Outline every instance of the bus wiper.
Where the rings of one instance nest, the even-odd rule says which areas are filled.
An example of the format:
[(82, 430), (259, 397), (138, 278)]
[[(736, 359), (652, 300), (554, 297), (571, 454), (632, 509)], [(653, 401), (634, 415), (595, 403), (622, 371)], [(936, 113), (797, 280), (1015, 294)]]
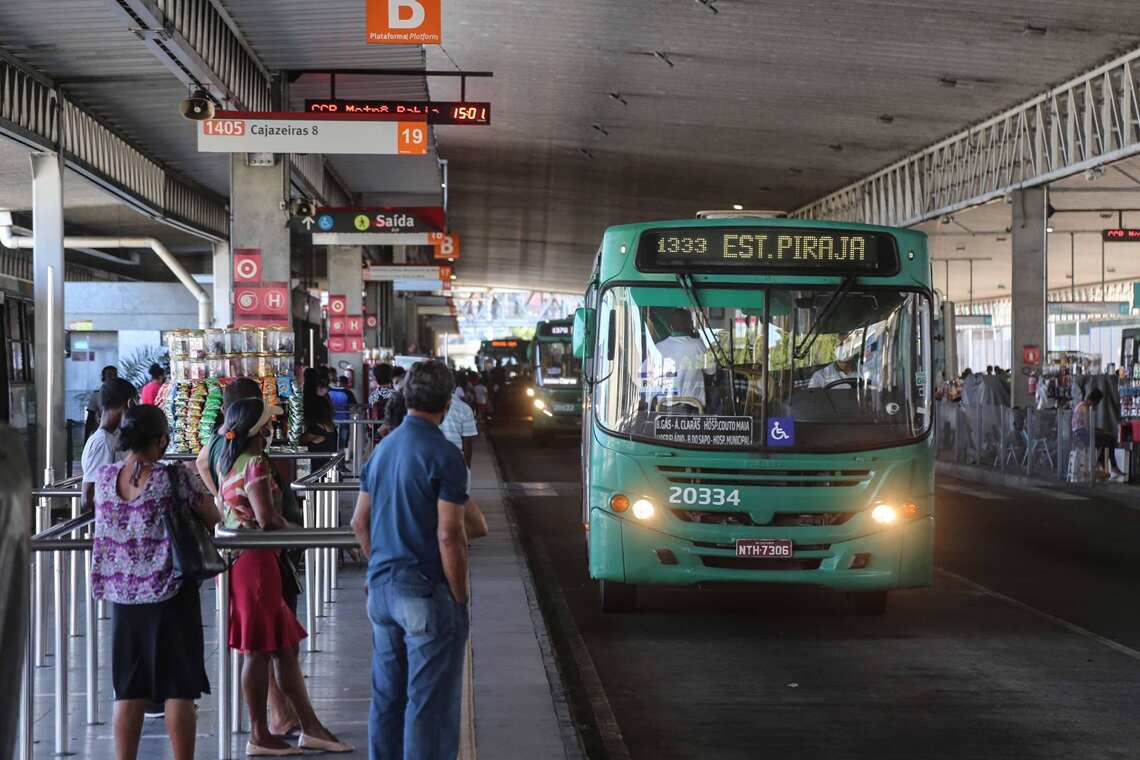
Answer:
[(810, 351), (818, 335), (819, 328), (835, 310), (846, 294), (854, 286), (855, 279), (852, 275), (843, 279), (832, 294), (798, 347), (793, 354), (795, 360), (803, 360)]
[(732, 358), (723, 354), (722, 350), (697, 294), (690, 273), (676, 273), (678, 283), (689, 299), (697, 315), (700, 330), (704, 331), (709, 340), (709, 346), (718, 369), (725, 369), (729, 375), (730, 392), (729, 396), (732, 408), (732, 414), (736, 416), (734, 367)]

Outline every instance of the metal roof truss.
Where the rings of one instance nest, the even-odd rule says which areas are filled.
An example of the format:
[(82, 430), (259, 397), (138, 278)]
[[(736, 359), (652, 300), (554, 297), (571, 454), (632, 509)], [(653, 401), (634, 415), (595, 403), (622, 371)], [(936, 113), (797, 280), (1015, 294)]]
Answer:
[(1038, 185), (1140, 153), (1140, 48), (912, 155), (793, 212), (790, 216), (901, 226), (909, 226), (998, 198), (1015, 189)]

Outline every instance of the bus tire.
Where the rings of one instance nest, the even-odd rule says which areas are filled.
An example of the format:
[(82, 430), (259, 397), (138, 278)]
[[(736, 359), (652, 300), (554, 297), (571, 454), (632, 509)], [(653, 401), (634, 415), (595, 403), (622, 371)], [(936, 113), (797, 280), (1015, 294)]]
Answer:
[(599, 581), (600, 600), (603, 613), (629, 613), (636, 611), (637, 601), (637, 585), (622, 583), (603, 579)]
[(852, 592), (850, 596), (856, 614), (861, 615), (880, 615), (886, 613), (887, 605), (888, 591), (883, 591), (857, 592)]

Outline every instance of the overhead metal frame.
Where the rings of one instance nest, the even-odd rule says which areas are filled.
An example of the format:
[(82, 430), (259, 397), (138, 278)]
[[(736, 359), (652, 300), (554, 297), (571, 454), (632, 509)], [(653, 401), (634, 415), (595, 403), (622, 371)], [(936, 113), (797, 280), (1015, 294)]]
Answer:
[(933, 219), (1004, 196), (1012, 190), (1043, 184), (1140, 153), (1140, 52), (1139, 48), (913, 154), (889, 166), (790, 213), (792, 217), (906, 226)]
[(36, 151), (61, 151), (67, 166), (146, 215), (194, 234), (222, 240), (228, 236), (228, 211), (223, 198), (194, 184), (171, 171), (133, 146), (112, 128), (66, 96), (48, 79), (5, 55), (0, 58), (0, 133)]
[[(155, 56), (175, 77), (189, 88), (204, 89), (228, 109), (242, 111), (262, 111), (281, 110), (277, 95), (283, 84), (264, 66), (223, 7), (215, 0), (108, 0)], [(290, 165), (294, 180), (325, 205), (341, 205), (350, 194), (320, 156), (292, 155)], [(315, 166), (318, 160), (324, 169)]]

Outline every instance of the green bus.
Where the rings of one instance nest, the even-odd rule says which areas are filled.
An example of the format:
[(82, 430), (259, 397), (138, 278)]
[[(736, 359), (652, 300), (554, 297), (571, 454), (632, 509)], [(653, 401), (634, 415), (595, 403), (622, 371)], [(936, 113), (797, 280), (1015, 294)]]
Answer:
[(583, 359), (583, 511), (589, 574), (600, 582), (601, 606), (607, 613), (635, 610), (638, 584), (695, 585), (726, 583), (805, 584), (848, 592), (858, 613), (884, 612), (889, 590), (931, 584), (934, 523), (934, 452), (932, 436), (932, 286), (925, 234), (908, 230), (866, 225), (755, 217), (633, 223), (607, 229), (573, 327), (573, 351)]
[(532, 436), (536, 442), (544, 443), (558, 432), (577, 432), (581, 424), (582, 402), (582, 391), (580, 383), (581, 359), (573, 355), (572, 348), (573, 319), (563, 319), (537, 322), (534, 340), (531, 344), (531, 361), (533, 368), (533, 384), (526, 390), (532, 405)]

